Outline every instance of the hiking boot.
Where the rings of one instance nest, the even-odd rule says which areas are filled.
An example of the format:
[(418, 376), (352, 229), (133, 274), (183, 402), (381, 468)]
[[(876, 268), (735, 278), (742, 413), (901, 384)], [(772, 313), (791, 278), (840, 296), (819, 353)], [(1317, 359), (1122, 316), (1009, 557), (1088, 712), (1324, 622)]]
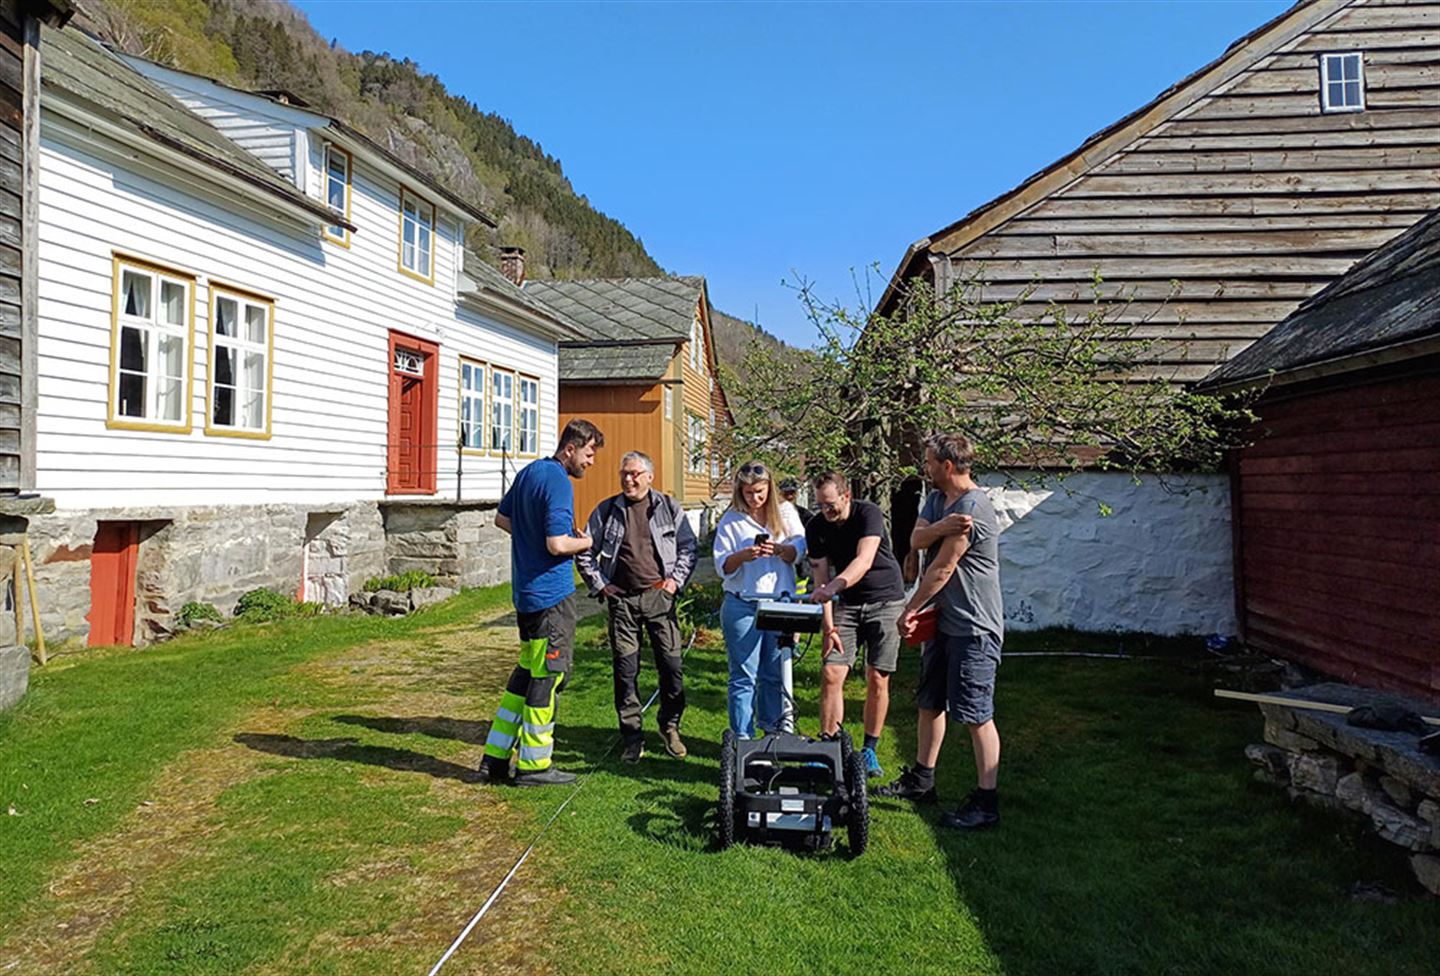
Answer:
[(508, 782), (510, 775), (509, 763), (503, 764), (488, 757), (482, 760), (478, 768), (478, 782), (482, 784), (498, 784)]
[(860, 751), (865, 764), (867, 779), (879, 777), (884, 775), (884, 771), (878, 761), (878, 758), (873, 748), (864, 748)]
[(559, 770), (553, 766), (540, 770), (519, 770), (514, 777), (514, 785), (518, 787), (565, 785), (574, 783), (577, 778), (576, 774)]
[(688, 754), (688, 750), (679, 734), (677, 726), (671, 726), (662, 730), (662, 737), (667, 753), (671, 756), (677, 758), (685, 758)]
[(626, 741), (621, 758), (623, 762), (632, 763), (636, 763), (644, 756), (644, 745), (643, 738), (637, 738)]
[(928, 785), (924, 784), (917, 773), (910, 767), (902, 765), (901, 776), (891, 783), (877, 787), (874, 791), (875, 796), (909, 800), (918, 804), (932, 804), (937, 802), (937, 793), (932, 779)]
[(942, 816), (939, 822), (941, 826), (959, 830), (977, 830), (991, 828), (999, 825), (998, 800), (992, 792), (988, 804), (980, 790), (971, 793), (957, 809)]

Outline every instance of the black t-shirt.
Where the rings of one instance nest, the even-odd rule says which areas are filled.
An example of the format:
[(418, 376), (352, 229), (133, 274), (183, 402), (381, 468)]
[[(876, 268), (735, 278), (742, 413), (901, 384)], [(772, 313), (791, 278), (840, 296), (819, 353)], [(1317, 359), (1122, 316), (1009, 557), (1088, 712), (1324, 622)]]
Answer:
[(842, 523), (831, 522), (823, 513), (816, 514), (806, 526), (808, 555), (812, 559), (826, 558), (829, 566), (831, 579), (842, 573), (856, 555), (860, 539), (878, 535), (880, 544), (871, 567), (859, 582), (841, 591), (841, 602), (849, 605), (900, 600), (905, 594), (900, 566), (891, 547), (882, 512), (875, 503), (856, 499), (851, 504), (850, 516)]

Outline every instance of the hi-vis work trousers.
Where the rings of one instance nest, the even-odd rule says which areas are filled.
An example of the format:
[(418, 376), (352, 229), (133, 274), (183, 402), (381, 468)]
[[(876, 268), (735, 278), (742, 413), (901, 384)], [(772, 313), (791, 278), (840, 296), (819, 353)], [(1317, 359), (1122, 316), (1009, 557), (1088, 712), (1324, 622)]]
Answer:
[(512, 673), (487, 737), (484, 762), (497, 772), (507, 771), (510, 755), (518, 749), (517, 769), (524, 771), (540, 771), (551, 766), (557, 695), (571, 670), (576, 619), (575, 596), (571, 594), (554, 606), (532, 613), (517, 613), (521, 647), (519, 663)]

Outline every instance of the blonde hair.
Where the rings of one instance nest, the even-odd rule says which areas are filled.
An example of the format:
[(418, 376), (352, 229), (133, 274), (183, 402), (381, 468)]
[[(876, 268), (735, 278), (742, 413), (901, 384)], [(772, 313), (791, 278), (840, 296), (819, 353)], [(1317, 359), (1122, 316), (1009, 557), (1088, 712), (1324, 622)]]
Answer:
[(769, 470), (761, 462), (749, 461), (737, 468), (734, 480), (731, 509), (748, 516), (750, 508), (744, 497), (743, 488), (763, 481), (770, 486), (764, 507), (762, 524), (769, 530), (772, 540), (777, 542), (786, 536), (781, 514), (779, 496)]

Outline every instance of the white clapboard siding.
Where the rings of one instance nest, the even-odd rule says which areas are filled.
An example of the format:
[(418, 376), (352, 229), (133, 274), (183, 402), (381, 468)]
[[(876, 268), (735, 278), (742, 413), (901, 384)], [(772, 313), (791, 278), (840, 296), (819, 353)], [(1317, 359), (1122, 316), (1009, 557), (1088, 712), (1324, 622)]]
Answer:
[[(557, 409), (556, 351), (554, 341), (456, 307), (454, 289), (460, 227), (441, 213), (436, 230), (433, 286), (398, 272), (399, 186), (356, 158), (352, 183), (352, 219), (356, 226), (349, 249), (322, 240), (314, 230), (278, 225), (231, 204), (127, 169), (124, 156), (97, 149), (93, 136), (72, 139), (64, 123), (47, 116), (42, 131), (39, 242), (39, 406), (37, 420), (37, 486), (64, 508), (261, 503), (326, 503), (385, 498), (388, 426), (388, 338), (392, 328), (439, 344), (438, 495), (454, 498), (458, 412), (458, 362), (461, 354), (540, 378), (541, 450), (555, 443)], [(193, 426), (189, 434), (106, 429), (114, 251), (197, 275), (191, 399)], [(205, 434), (209, 282), (241, 288), (274, 298), (272, 437), (266, 441)], [(470, 499), (498, 498), (501, 484), (500, 459), (469, 454), (464, 458), (463, 494)]]
[(191, 111), (208, 121), (234, 142), (284, 177), (299, 184), (305, 181), (305, 174), (296, 174), (296, 162), (304, 143), (302, 114), (261, 97), (233, 91), (200, 78), (180, 75), (144, 61), (132, 60), (130, 64), (148, 76)]

